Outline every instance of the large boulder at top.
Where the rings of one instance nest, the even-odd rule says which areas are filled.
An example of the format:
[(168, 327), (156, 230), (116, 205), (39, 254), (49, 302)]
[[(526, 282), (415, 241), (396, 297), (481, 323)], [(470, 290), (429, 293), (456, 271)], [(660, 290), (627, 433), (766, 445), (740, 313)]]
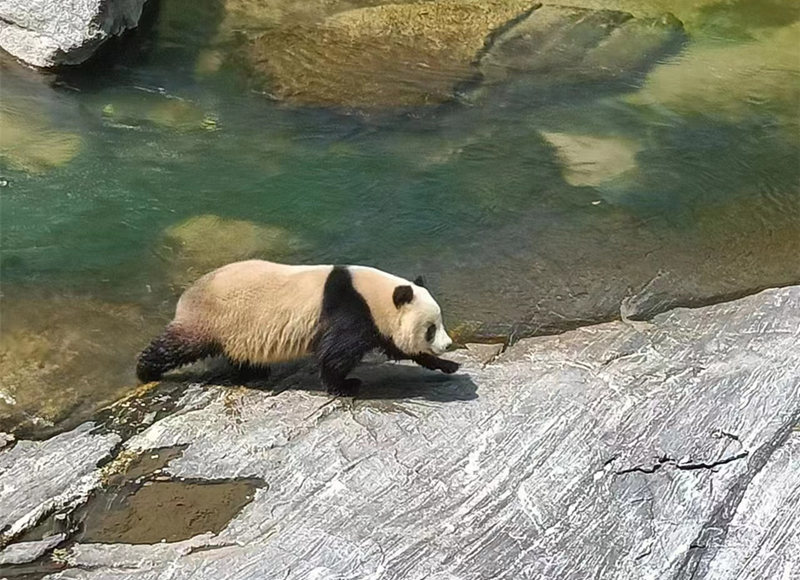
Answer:
[(273, 98), (301, 104), (338, 105), (359, 107), (412, 106), (440, 103), (452, 99), (460, 87), (493, 85), (504, 83), (522, 72), (538, 84), (556, 85), (577, 80), (608, 80), (647, 70), (661, 57), (679, 47), (684, 39), (682, 24), (671, 15), (638, 19), (626, 12), (539, 5), (531, 0), (445, 0), (372, 6), (344, 11), (290, 25), (274, 20), (258, 34), (247, 28), (246, 59)]
[(358, 107), (423, 105), (448, 100), (456, 86), (474, 75), (474, 63), (490, 35), (509, 22), (531, 10), (536, 4), (531, 0), (442, 0), (407, 4), (390, 4), (344, 11), (316, 23), (282, 27), (267, 31), (249, 41), (246, 54), (255, 71), (263, 75), (267, 90), (276, 98), (297, 103), (354, 106)]
[(104, 41), (138, 25), (145, 0), (0, 0), (0, 47), (20, 60), (37, 67), (78, 64), (88, 59)]

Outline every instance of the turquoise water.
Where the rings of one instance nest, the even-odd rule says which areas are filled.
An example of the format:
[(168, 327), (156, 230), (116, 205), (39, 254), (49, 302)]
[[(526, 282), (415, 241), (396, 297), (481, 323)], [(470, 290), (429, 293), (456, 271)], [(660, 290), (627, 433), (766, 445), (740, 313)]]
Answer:
[[(644, 75), (615, 84), (590, 83), (545, 90), (528, 81), (497, 91), (485, 99), (417, 109), (373, 111), (304, 107), (276, 102), (255, 90), (238, 68), (200, 77), (194, 68), (221, 8), (208, 2), (177, 19), (167, 0), (161, 6), (171, 21), (140, 32), (124, 46), (122, 55), (79, 73), (40, 75), (5, 60), (2, 69), (2, 107), (45, 144), (71, 134), (79, 145), (67, 140), (68, 160), (42, 170), (6, 157), (0, 164), (2, 279), (7, 327), (24, 328), (27, 316), (14, 300), (90, 297), (104, 303), (133, 305), (160, 323), (168, 317), (175, 300), (174, 262), (164, 255), (164, 231), (195, 216), (210, 215), (277, 228), (292, 240), (276, 251), (278, 259), (294, 262), (366, 263), (410, 277), (423, 273), (442, 304), (449, 324), (466, 337), (545, 332), (618, 316), (621, 301), (656, 280), (656, 305), (704, 303), (770, 286), (800, 282), (800, 151), (796, 96), (800, 66), (771, 35), (792, 22), (768, 23), (752, 41), (717, 25), (712, 36), (693, 35), (681, 52), (658, 66), (676, 68), (661, 84)], [(730, 75), (731, 90), (714, 91), (697, 82), (694, 68), (726, 54), (733, 60), (753, 50), (752, 74), (766, 71), (756, 92), (739, 91), (737, 75)], [(130, 376), (130, 358), (146, 333), (137, 327), (134, 339), (104, 338), (125, 362), (114, 373)], [(584, 143), (575, 161), (566, 154), (576, 135), (600, 139)], [(588, 175), (581, 174), (581, 156), (590, 158)], [(685, 83), (685, 95), (675, 96), (675, 83)], [(606, 149), (597, 162), (591, 155)]]

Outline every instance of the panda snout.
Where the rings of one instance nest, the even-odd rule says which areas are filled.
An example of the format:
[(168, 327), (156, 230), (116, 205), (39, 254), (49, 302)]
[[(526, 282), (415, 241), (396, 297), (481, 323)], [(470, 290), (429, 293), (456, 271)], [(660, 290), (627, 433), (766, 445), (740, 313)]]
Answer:
[(434, 354), (440, 354), (445, 352), (452, 346), (452, 341), (449, 336), (445, 335), (444, 339), (436, 342), (433, 346)]

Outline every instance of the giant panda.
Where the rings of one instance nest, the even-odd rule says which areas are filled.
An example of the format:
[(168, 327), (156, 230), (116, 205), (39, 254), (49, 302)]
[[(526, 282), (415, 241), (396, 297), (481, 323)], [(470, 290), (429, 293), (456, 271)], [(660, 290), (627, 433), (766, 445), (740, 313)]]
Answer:
[(426, 368), (452, 374), (459, 369), (459, 364), (439, 357), (452, 343), (443, 325), (440, 307), (419, 279), (412, 282), (371, 267), (318, 265), (308, 266), (287, 265), (260, 260), (247, 260), (226, 265), (203, 276), (185, 291), (179, 299), (173, 321), (137, 357), (137, 377), (144, 382), (157, 380), (167, 371), (209, 356), (223, 355), (245, 375), (268, 371), (270, 364), (313, 355), (319, 363), (321, 381), (329, 393), (335, 395), (355, 395), (361, 382), (347, 376), (369, 350), (380, 349), (393, 359), (409, 359)]

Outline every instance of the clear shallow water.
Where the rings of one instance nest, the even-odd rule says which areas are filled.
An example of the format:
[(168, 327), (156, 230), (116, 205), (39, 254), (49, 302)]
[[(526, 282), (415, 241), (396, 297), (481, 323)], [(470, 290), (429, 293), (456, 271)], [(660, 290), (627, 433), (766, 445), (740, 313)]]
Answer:
[[(7, 62), (1, 66), (3, 132), (31, 136), (0, 161), (2, 270), (5, 362), (26, 357), (43, 363), (29, 382), (24, 368), (13, 367), (14, 387), (19, 393), (32, 381), (43, 394), (54, 381), (79, 381), (75, 401), (112, 399), (133, 382), (131, 357), (173, 309), (176, 293), (175, 271), (187, 267), (165, 251), (165, 230), (199, 215), (252, 222), (284, 236), (272, 255), (265, 241), (258, 254), (294, 262), (368, 263), (409, 277), (424, 273), (460, 336), (541, 333), (617, 316), (623, 299), (648, 287), (647, 309), (705, 302), (800, 280), (800, 141), (797, 96), (800, 66), (785, 37), (797, 37), (794, 16), (757, 20), (753, 32), (740, 22), (737, 4), (710, 5), (705, 28), (696, 25), (680, 55), (623, 84), (589, 83), (543, 89), (539, 81), (524, 80), (492, 90), (485, 98), (429, 108), (370, 112), (293, 106), (274, 102), (254, 91), (238, 69), (200, 77), (195, 68), (222, 13), (219, 4), (163, 1), (157, 24), (130, 40), (112, 67), (44, 77)], [(53, 332), (47, 348), (20, 348), (26, 333), (41, 334), (48, 307), (58, 310), (57, 325), (75, 325), (75, 332)], [(114, 352), (114, 363), (87, 379), (84, 371), (98, 351)], [(109, 322), (108, 308), (132, 308), (118, 325)], [(213, 241), (197, 251), (206, 255), (216, 249)], [(763, 13), (773, 14), (774, 2), (763, 2)]]

